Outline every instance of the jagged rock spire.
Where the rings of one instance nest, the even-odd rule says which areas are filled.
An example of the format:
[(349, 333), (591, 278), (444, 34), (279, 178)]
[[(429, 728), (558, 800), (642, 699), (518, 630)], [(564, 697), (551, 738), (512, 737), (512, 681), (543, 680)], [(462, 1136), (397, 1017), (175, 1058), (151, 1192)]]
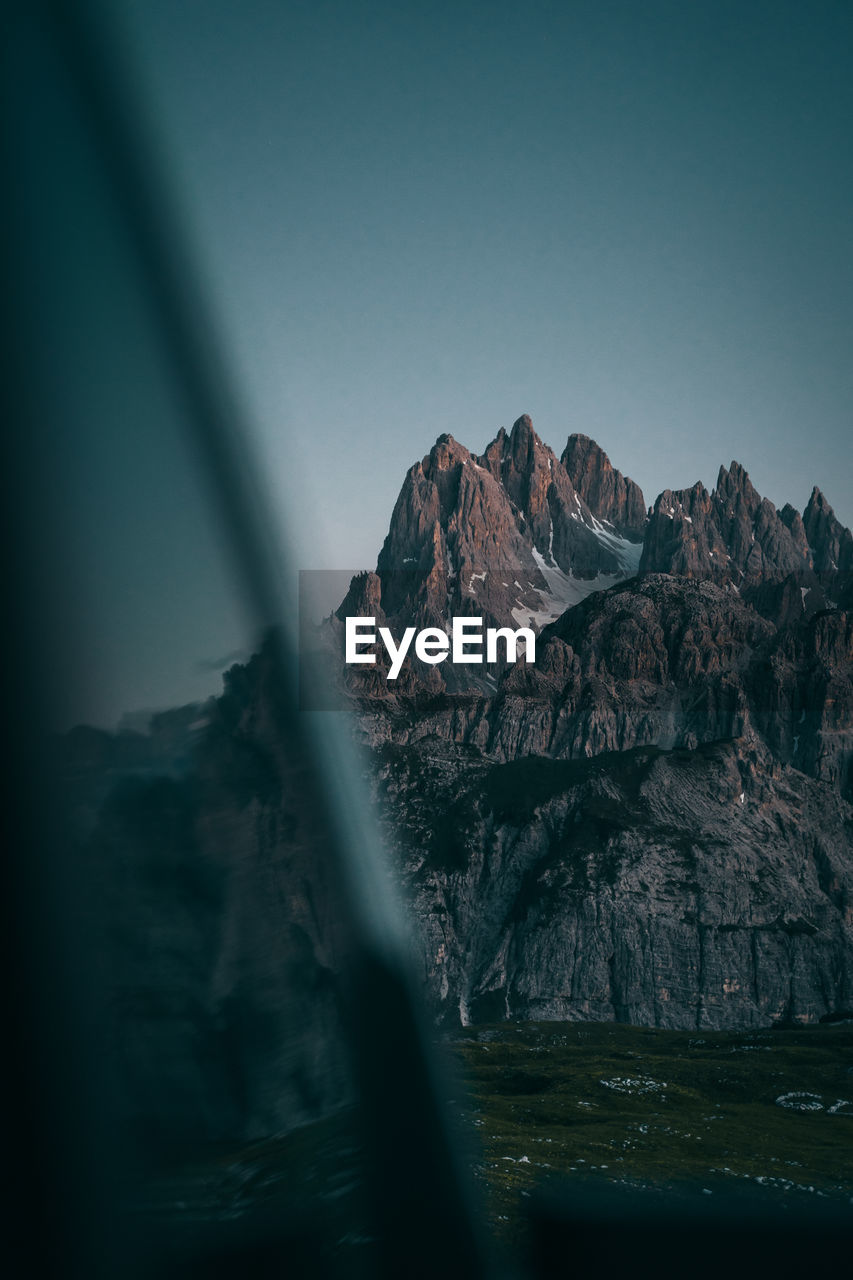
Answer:
[(568, 439), (561, 461), (575, 489), (594, 515), (600, 520), (609, 523), (617, 531), (638, 541), (642, 539), (646, 520), (646, 510), (642, 491), (638, 485), (613, 467), (608, 456), (593, 439), (580, 433), (573, 433)]

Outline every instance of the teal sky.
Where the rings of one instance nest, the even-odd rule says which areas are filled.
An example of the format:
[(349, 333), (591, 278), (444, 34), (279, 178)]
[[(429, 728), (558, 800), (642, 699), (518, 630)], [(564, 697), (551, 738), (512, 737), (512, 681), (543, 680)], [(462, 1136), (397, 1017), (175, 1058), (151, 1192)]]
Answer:
[(260, 453), (300, 568), (374, 563), (404, 471), (446, 430), (476, 450), (523, 411), (559, 453), (570, 430), (592, 434), (652, 500), (660, 487), (714, 482), (719, 464), (741, 459), (761, 492), (802, 508), (817, 482), (846, 522), (852, 521), (850, 427), (853, 402), (853, 163), (851, 159), (853, 8), (846, 2), (637, 3), (402, 3), (125, 0), (127, 24), (256, 422)]
[[(574, 3), (401, 5), (203, 0), (126, 0), (106, 8), (122, 22), (254, 431), (254, 442), (293, 569), (350, 569), (374, 565), (405, 470), (446, 430), (476, 450), (524, 411), (558, 453), (572, 430), (592, 434), (652, 500), (661, 487), (714, 482), (719, 464), (742, 460), (762, 494), (803, 507), (817, 482), (846, 523), (853, 523), (850, 427), (853, 398), (853, 153), (849, 137), (853, 111), (853, 8), (847, 3)], [(9, 99), (17, 113), (14, 200), (26, 287), (20, 321), (38, 358), (39, 432), (32, 444), (54, 533), (49, 631), (61, 638), (59, 720), (114, 724), (122, 712), (173, 705), (218, 689), (221, 669), (256, 643), (217, 513), (186, 435), (185, 409), (111, 186), (63, 75), (63, 58), (29, 37), (16, 46)]]

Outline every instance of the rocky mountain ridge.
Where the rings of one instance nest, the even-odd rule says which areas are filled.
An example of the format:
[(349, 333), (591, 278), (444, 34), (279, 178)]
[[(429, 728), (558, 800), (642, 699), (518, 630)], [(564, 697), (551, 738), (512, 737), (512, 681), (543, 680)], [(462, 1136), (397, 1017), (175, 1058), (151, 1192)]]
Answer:
[[(450, 616), (481, 615), (485, 625), (543, 628), (588, 597), (640, 575), (665, 574), (691, 580), (710, 580), (736, 591), (772, 621), (791, 620), (848, 601), (853, 580), (853, 539), (816, 488), (801, 516), (789, 504), (780, 510), (756, 492), (745, 469), (737, 462), (722, 468), (710, 494), (700, 482), (686, 490), (664, 490), (646, 512), (640, 487), (616, 470), (600, 446), (584, 435), (571, 434), (560, 461), (535, 433), (529, 415), (521, 416), (508, 434), (503, 428), (479, 457), (443, 434), (426, 457), (407, 472), (374, 573), (357, 575), (336, 615), (374, 616), (392, 627), (446, 626)], [(425, 666), (410, 658), (395, 693), (473, 689), (486, 694), (493, 691), (477, 671)], [(353, 692), (389, 693), (382, 672), (349, 672)]]
[[(342, 608), (399, 624), (443, 624), (454, 611), (538, 626), (537, 658), (456, 683), (410, 664), (392, 688), (377, 668), (362, 668), (344, 691), (390, 850), (391, 871), (410, 910), (413, 945), (431, 1015), (441, 1027), (491, 1018), (615, 1019), (669, 1027), (728, 1028), (811, 1021), (853, 1006), (853, 632), (849, 535), (816, 489), (802, 515), (758, 496), (742, 467), (722, 468), (716, 489), (666, 490), (640, 520), (641, 495), (591, 440), (572, 435), (559, 461), (522, 417), (476, 456), (445, 434), (405, 478), (375, 572), (355, 578)], [(182, 1125), (189, 1133), (258, 1135), (321, 1114), (346, 1099), (335, 991), (347, 955), (324, 853), (323, 809), (293, 747), (279, 741), (273, 669), (263, 653), (229, 671), (222, 697), (157, 724), (148, 739), (75, 732), (63, 741), (68, 774), (86, 825), (79, 844), (98, 884), (122, 872), (99, 916), (110, 921), (107, 970), (115, 987), (113, 1049), (141, 1126)]]
[[(403, 883), (414, 900), (425, 982), (437, 1017), (451, 1022), (488, 1017), (624, 1018), (670, 1026), (729, 1026), (814, 1019), (850, 1003), (853, 962), (853, 629), (849, 612), (849, 536), (816, 489), (802, 515), (758, 495), (741, 464), (721, 468), (715, 489), (664, 490), (641, 521), (637, 488), (615, 471), (596, 443), (574, 435), (560, 462), (592, 532), (607, 518), (615, 536), (643, 537), (638, 573), (613, 584), (601, 581), (540, 631), (535, 665), (520, 663), (501, 672), (495, 688), (457, 687), (421, 680), (416, 668), (393, 692), (381, 679), (368, 691), (352, 687), (361, 733), (376, 761), (379, 799), (395, 837), (407, 850)], [(537, 551), (552, 528), (543, 514), (543, 468), (529, 421), (522, 421), (514, 442), (504, 434), (490, 448), (492, 474), (508, 472), (507, 489), (526, 516)], [(372, 583), (378, 597), (396, 539), (397, 511)], [(432, 537), (441, 538), (441, 509), (435, 509)], [(565, 547), (560, 571), (575, 572)]]
[[(385, 620), (428, 627), (456, 614), (482, 615), (487, 625), (543, 625), (591, 592), (616, 583), (636, 572), (640, 554), (640, 535), (636, 526), (636, 507), (643, 499), (636, 486), (613, 470), (604, 453), (584, 457), (576, 472), (579, 484), (589, 495), (595, 510), (581, 496), (568, 469), (534, 432), (529, 415), (521, 416), (508, 434), (503, 427), (481, 456), (473, 454), (447, 433), (440, 436), (428, 455), (409, 469), (394, 509), (387, 537), (378, 557), (376, 573), (357, 578), (337, 614), (379, 612)], [(620, 523), (595, 513), (607, 509)]]
[(619, 532), (635, 540), (641, 541), (645, 531), (646, 513), (642, 490), (636, 483), (613, 468), (608, 457), (596, 442), (583, 434), (573, 433), (569, 437), (561, 462), (582, 499), (597, 518), (608, 522)]

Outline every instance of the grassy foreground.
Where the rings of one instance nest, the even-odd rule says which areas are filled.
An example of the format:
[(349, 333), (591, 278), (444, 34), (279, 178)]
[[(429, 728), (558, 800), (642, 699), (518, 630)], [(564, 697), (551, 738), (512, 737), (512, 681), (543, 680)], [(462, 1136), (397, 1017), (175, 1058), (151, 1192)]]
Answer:
[[(688, 1200), (712, 1196), (782, 1205), (830, 1204), (853, 1211), (853, 1024), (744, 1032), (679, 1032), (609, 1024), (564, 1024), (549, 1022), (472, 1027), (442, 1045), (455, 1081), (447, 1103), (457, 1120), (481, 1196), (487, 1231), (511, 1251), (523, 1242), (525, 1203), (539, 1189), (553, 1185), (568, 1198), (631, 1187), (668, 1204), (677, 1215)], [(344, 1112), (281, 1137), (245, 1146), (200, 1150), (153, 1181), (142, 1211), (186, 1235), (261, 1212), (277, 1222), (321, 1220), (324, 1247), (346, 1276), (369, 1275), (370, 1230), (361, 1192), (362, 1160), (353, 1113)]]
[(498, 1235), (513, 1234), (525, 1197), (542, 1184), (557, 1180), (563, 1193), (619, 1185), (696, 1196), (724, 1193), (777, 1201), (822, 1198), (853, 1205), (853, 1025), (820, 1026), (791, 1030), (693, 1033), (607, 1024), (527, 1023), (475, 1028), (452, 1046), (453, 1055), (461, 1059), (471, 1095), (462, 1110), (464, 1122), (478, 1129), (482, 1153), (474, 1173), (485, 1189), (487, 1212)]

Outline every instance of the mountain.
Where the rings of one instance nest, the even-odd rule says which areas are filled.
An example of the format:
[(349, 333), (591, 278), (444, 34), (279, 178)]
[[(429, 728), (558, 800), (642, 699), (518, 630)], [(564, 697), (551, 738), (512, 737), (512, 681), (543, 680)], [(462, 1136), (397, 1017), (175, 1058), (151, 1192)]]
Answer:
[[(363, 613), (365, 604), (389, 621), (419, 626), (440, 625), (447, 617), (462, 614), (483, 616), (486, 625), (542, 626), (593, 591), (608, 587), (636, 572), (641, 548), (636, 528), (627, 529), (598, 517), (578, 492), (567, 469), (536, 434), (526, 414), (517, 420), (508, 434), (503, 427), (481, 456), (475, 455), (449, 435), (441, 434), (428, 455), (409, 469), (393, 512), (389, 532), (378, 558), (375, 578), (357, 580), (337, 614)], [(602, 479), (596, 490), (588, 468), (577, 473), (600, 508), (598, 492), (607, 493), (607, 482), (638, 489), (613, 471), (602, 453), (600, 464)]]
[(640, 571), (671, 573), (689, 577), (711, 577), (740, 586), (770, 576), (807, 575), (813, 568), (813, 559), (803, 523), (791, 510), (785, 520), (770, 501), (756, 492), (744, 468), (735, 461), (728, 470), (721, 466), (715, 490), (709, 494), (701, 484), (679, 491), (664, 490), (657, 498), (649, 518), (640, 565)]
[[(757, 492), (740, 463), (720, 468), (716, 487), (709, 493), (700, 482), (686, 490), (663, 490), (647, 513), (640, 487), (613, 467), (605, 452), (587, 436), (572, 433), (560, 460), (537, 436), (528, 415), (521, 416), (508, 434), (503, 428), (480, 456), (473, 454), (447, 434), (439, 437), (431, 452), (406, 475), (374, 573), (356, 576), (336, 616), (373, 616), (396, 632), (410, 626), (445, 626), (452, 615), (481, 615), (486, 625), (544, 627), (591, 596), (639, 576), (666, 574), (684, 580), (708, 580), (730, 588), (776, 626), (838, 604), (848, 605), (853, 591), (853, 541), (817, 488), (802, 515), (788, 505), (780, 511)], [(345, 670), (345, 681), (352, 695), (396, 699), (444, 692), (493, 694), (503, 671), (426, 665), (409, 656), (393, 690), (389, 690), (383, 656), (379, 653), (376, 667)]]
[(834, 788), (799, 771), (780, 770), (758, 744), (722, 740), (690, 750), (647, 746), (571, 760), (526, 755), (498, 765), (443, 741), (426, 738), (401, 748), (387, 744), (378, 751), (379, 791), (392, 831), (405, 832), (407, 855), (404, 866), (415, 917), (424, 984), (436, 1019), (447, 1025), (503, 1019), (617, 1020), (652, 1026), (705, 1029), (768, 1026), (775, 1020), (811, 1022), (851, 1004), (853, 968), (851, 937), (851, 807)]
[[(414, 949), (432, 1016), (442, 1026), (495, 1018), (612, 1019), (667, 1027), (730, 1028), (813, 1021), (853, 1007), (853, 634), (850, 536), (816, 489), (802, 514), (759, 496), (741, 465), (721, 468), (715, 489), (664, 490), (647, 514), (640, 492), (590, 439), (572, 434), (559, 460), (524, 416), (476, 455), (445, 433), (405, 477), (375, 572), (357, 576), (326, 635), (336, 642), (350, 611), (405, 625), (445, 625), (456, 612), (540, 628), (535, 665), (520, 661), (477, 679), (410, 661), (392, 688), (379, 665), (347, 673), (345, 696), (410, 919)], [(207, 1136), (258, 1136), (328, 1112), (348, 1098), (336, 990), (348, 956), (326, 850), (325, 814), (294, 740), (281, 741), (274, 667), (265, 651), (228, 672), (221, 697), (156, 722), (146, 735), (77, 730), (63, 739), (64, 767), (80, 821), (79, 854), (102, 889), (92, 914), (108, 922), (103, 971), (111, 975), (115, 1018), (109, 1050), (140, 1126)]]
[(646, 522), (646, 511), (642, 491), (636, 483), (613, 468), (608, 457), (595, 441), (584, 435), (575, 433), (569, 436), (561, 461), (579, 495), (596, 517), (609, 524), (618, 532), (634, 541), (642, 541)]
[(283, 734), (282, 681), (269, 642), (249, 662), (227, 671), (222, 694), (200, 707), (151, 718), (146, 734), (75, 729), (52, 744), (70, 805), (71, 864), (79, 869), (81, 918), (93, 964), (106, 989), (98, 1055), (118, 1106), (143, 1150), (202, 1140), (255, 1140), (315, 1119), (351, 1101), (352, 1089), (338, 990), (339, 975), (347, 969), (350, 945), (331, 861), (326, 809), (301, 754), (299, 734)]
[[(561, 510), (606, 547), (617, 537), (639, 552), (636, 572), (610, 582), (601, 572), (559, 617), (548, 622), (543, 608), (536, 664), (507, 667), (493, 689), (425, 687), (418, 671), (394, 693), (379, 679), (370, 693), (353, 686), (362, 734), (376, 760), (377, 792), (393, 840), (404, 845), (405, 880), (414, 903), (424, 978), (437, 1019), (451, 1021), (497, 1017), (615, 1018), (674, 1027), (760, 1025), (779, 1019), (812, 1020), (853, 1003), (853, 630), (848, 610), (850, 538), (817, 490), (802, 515), (759, 496), (741, 464), (721, 467), (716, 486), (661, 492), (647, 516), (638, 490), (588, 437), (571, 435), (555, 477), (554, 458), (521, 418), (509, 436), (502, 433), (481, 458), (522, 516), (510, 533), (540, 555)], [(561, 573), (579, 576), (589, 541), (559, 544)], [(506, 536), (484, 501), (474, 522), (478, 547), (493, 528), (501, 545)], [(431, 508), (432, 538), (453, 542), (441, 503)], [(399, 502), (376, 570), (379, 579), (397, 542)], [(422, 579), (414, 576), (403, 604), (418, 601)]]
[(794, 627), (777, 628), (726, 586), (654, 575), (591, 597), (546, 629), (537, 665), (508, 672), (495, 699), (459, 706), (453, 700), (377, 732), (376, 716), (370, 726), (380, 777), (378, 794), (394, 830), (405, 833), (407, 875), (422, 930), (424, 975), (438, 1018), (612, 1018), (672, 1027), (764, 1026), (776, 1019), (813, 1020), (851, 1004), (853, 985), (853, 631), (847, 614), (827, 610)]
[(803, 515), (803, 532), (811, 548), (814, 567), (817, 571), (849, 573), (853, 570), (853, 537), (850, 530), (841, 525), (821, 491), (815, 486)]
[[(604, 451), (586, 435), (571, 434), (560, 460), (539, 438), (528, 415), (521, 416), (508, 434), (503, 427), (481, 455), (475, 455), (446, 433), (406, 475), (374, 573), (356, 577), (336, 616), (374, 616), (392, 628), (443, 626), (452, 615), (481, 615), (485, 625), (543, 628), (589, 596), (641, 575), (661, 574), (728, 585), (774, 623), (847, 601), (853, 587), (853, 536), (840, 523), (817, 488), (802, 515), (788, 504), (778, 511), (771, 501), (757, 493), (741, 463), (720, 468), (716, 487), (709, 493), (701, 483), (678, 491), (664, 489), (647, 513), (640, 488), (614, 468)], [(494, 678), (415, 662), (408, 658), (395, 697), (420, 690), (493, 693)], [(346, 673), (352, 692), (388, 693), (380, 657), (379, 669)]]

